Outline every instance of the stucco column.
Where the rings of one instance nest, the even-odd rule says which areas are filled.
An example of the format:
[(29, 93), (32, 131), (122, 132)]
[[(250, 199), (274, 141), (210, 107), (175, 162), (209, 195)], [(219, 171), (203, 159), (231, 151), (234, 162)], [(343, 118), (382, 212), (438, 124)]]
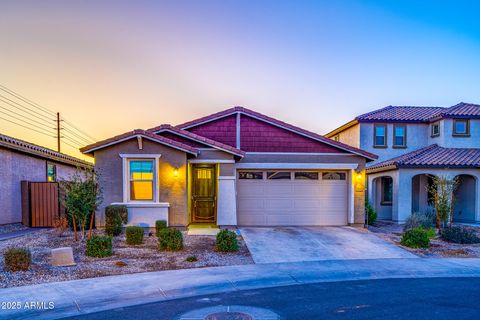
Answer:
[(218, 176), (218, 186), (217, 209), (217, 224), (221, 226), (230, 226), (237, 225), (236, 202), (235, 176)]
[[(408, 173), (399, 171), (397, 171), (397, 176), (394, 180), (394, 199), (396, 199), (395, 208), (393, 215), (394, 215), (393, 219), (398, 222), (404, 222), (411, 215), (412, 203), (412, 175)], [(397, 195), (395, 198), (395, 188)]]

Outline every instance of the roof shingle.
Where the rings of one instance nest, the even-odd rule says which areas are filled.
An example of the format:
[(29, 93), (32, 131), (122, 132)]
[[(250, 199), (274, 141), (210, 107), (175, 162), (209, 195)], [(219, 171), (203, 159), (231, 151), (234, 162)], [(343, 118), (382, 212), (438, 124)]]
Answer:
[(374, 121), (392, 121), (419, 122), (428, 122), (431, 118), (436, 117), (442, 114), (442, 112), (446, 110), (446, 108), (438, 107), (428, 107), (406, 106), (387, 106), (387, 107), (370, 112), (356, 117), (357, 120), (365, 122)]
[(471, 167), (476, 168), (480, 167), (480, 149), (476, 148), (445, 148), (434, 144), (400, 156), (372, 165), (367, 168), (367, 172), (377, 171), (380, 169), (408, 167), (462, 167), (460, 168)]

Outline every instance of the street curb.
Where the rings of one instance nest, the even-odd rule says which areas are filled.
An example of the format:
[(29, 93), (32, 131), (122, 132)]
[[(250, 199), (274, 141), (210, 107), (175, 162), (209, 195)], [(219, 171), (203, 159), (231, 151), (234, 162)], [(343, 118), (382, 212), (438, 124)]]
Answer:
[(480, 259), (422, 259), (415, 258), (411, 259), (340, 260), (233, 266), (164, 271), (68, 281), (13, 288), (0, 289), (0, 302), (15, 301), (53, 301), (56, 308), (49, 310), (0, 310), (0, 319), (56, 319), (142, 304), (195, 296), (243, 290), (328, 282), (408, 278), (480, 277)]

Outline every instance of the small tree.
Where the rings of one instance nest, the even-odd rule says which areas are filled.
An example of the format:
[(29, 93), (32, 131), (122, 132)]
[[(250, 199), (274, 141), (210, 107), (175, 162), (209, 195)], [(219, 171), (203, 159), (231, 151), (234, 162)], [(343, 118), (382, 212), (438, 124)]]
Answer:
[(69, 215), (71, 216), (74, 229), (74, 234), (75, 242), (77, 239), (77, 235), (76, 224), (81, 228), (82, 240), (85, 238), (87, 225), (89, 216), (91, 217), (90, 224), (90, 239), (95, 210), (102, 201), (102, 194), (101, 189), (98, 184), (98, 175), (92, 170), (77, 169), (77, 171), (67, 180), (62, 180), (60, 184), (64, 197), (62, 197), (62, 201)]
[(433, 184), (427, 188), (432, 195), (434, 207), (436, 212), (436, 227), (440, 230), (443, 223), (448, 220), (451, 227), (453, 216), (453, 210), (455, 199), (454, 193), (458, 185), (458, 178), (451, 179), (446, 177), (438, 177), (434, 176), (433, 179)]

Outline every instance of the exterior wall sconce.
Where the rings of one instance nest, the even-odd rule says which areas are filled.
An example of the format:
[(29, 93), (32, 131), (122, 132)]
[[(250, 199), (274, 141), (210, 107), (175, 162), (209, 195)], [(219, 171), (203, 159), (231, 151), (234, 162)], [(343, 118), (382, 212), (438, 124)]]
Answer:
[(175, 177), (179, 177), (178, 176), (179, 173), (177, 168), (174, 168), (173, 172), (173, 176)]

